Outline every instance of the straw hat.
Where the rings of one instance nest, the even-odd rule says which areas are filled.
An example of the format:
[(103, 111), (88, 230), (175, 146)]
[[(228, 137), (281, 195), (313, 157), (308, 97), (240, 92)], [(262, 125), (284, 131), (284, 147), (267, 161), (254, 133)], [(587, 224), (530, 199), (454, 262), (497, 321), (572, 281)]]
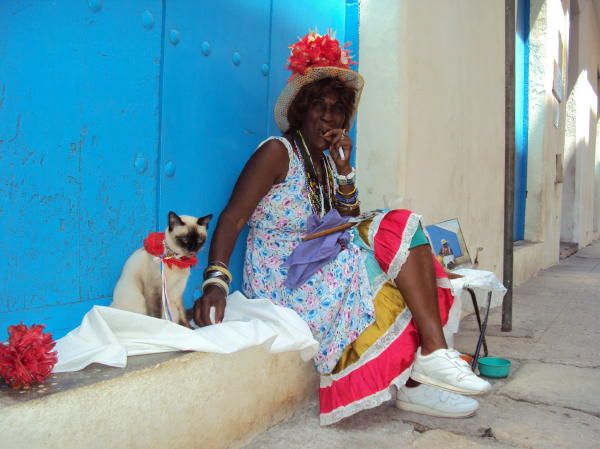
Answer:
[[(339, 42), (329, 32), (322, 36), (314, 32), (310, 32), (296, 43), (290, 46), (291, 52), (288, 61), (288, 68), (292, 71), (292, 75), (278, 98), (274, 108), (274, 114), (275, 122), (282, 132), (288, 131), (290, 125), (287, 116), (289, 107), (302, 87), (310, 83), (326, 78), (338, 78), (350, 87), (354, 88), (356, 92), (352, 113), (349, 122), (350, 128), (354, 120), (364, 84), (364, 79), (359, 73), (350, 69), (350, 64), (355, 64), (350, 59), (349, 50), (340, 47)], [(349, 43), (343, 46), (347, 47)]]

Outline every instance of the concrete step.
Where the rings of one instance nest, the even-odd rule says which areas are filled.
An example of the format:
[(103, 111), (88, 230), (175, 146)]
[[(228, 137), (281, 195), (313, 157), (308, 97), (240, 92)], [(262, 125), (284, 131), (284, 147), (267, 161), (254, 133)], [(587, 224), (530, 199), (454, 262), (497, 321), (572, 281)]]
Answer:
[(39, 448), (142, 448), (146, 449), (159, 448), (235, 448), (244, 445), (254, 437), (317, 399), (318, 381), (312, 362), (303, 362), (297, 352), (270, 354), (262, 345), (229, 355), (183, 352), (130, 357), (127, 368), (121, 369), (94, 364), (79, 372), (54, 375), (43, 384), (26, 391), (17, 391), (0, 386), (0, 449)]
[(578, 251), (578, 244), (573, 242), (562, 242), (561, 240), (560, 245), (560, 254), (559, 256), (560, 260), (566, 259), (567, 258), (574, 254)]

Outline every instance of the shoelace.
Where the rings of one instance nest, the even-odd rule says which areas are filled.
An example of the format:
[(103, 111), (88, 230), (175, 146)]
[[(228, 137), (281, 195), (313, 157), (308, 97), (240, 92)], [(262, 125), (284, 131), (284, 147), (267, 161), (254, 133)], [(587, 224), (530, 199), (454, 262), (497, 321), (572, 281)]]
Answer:
[(449, 349), (448, 352), (450, 358), (457, 363), (458, 367), (462, 372), (456, 377), (460, 380), (462, 380), (466, 377), (475, 376), (469, 365), (465, 360), (460, 357), (460, 353), (453, 349)]

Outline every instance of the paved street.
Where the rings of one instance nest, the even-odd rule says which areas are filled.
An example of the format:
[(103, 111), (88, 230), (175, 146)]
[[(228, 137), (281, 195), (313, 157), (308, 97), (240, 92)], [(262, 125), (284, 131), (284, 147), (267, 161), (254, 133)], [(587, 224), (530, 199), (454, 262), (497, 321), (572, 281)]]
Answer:
[[(319, 427), (316, 403), (255, 439), (246, 449), (286, 448), (322, 449), (349, 448), (481, 448), (600, 448), (600, 294), (600, 242), (598, 241), (514, 289), (513, 333), (500, 333), (501, 314), (499, 308), (491, 313), (487, 337), (490, 355), (510, 358), (513, 362), (511, 374), (507, 379), (493, 380), (493, 392), (481, 399), (481, 408), (475, 417), (467, 419), (440, 419), (402, 412), (389, 403), (373, 410), (364, 412), (331, 427)], [(455, 339), (455, 347), (464, 352), (473, 352), (477, 336), (474, 317), (469, 315), (461, 324), (461, 330)]]

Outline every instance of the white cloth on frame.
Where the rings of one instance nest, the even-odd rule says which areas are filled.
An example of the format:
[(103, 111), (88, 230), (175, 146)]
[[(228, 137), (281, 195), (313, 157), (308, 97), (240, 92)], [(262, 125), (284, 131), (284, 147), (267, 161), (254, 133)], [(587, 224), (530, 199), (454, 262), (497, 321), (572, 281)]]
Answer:
[(165, 320), (108, 307), (95, 306), (84, 316), (81, 325), (57, 341), (58, 361), (52, 372), (68, 372), (80, 370), (92, 363), (99, 363), (115, 367), (126, 367), (127, 356), (183, 350), (225, 354), (236, 352), (257, 345), (266, 344), (270, 353), (276, 353), (297, 350), (304, 361), (310, 360), (318, 349), (318, 343), (313, 338), (308, 326), (293, 310), (278, 306), (266, 299), (248, 299), (241, 293), (236, 291), (228, 297), (223, 323), (193, 330)]
[(463, 313), (473, 312), (473, 308), (471, 298), (465, 288), (472, 288), (476, 295), (479, 307), (487, 308), (487, 294), (490, 290), (492, 294), (491, 308), (501, 306), (503, 298), (507, 290), (496, 276), (494, 272), (483, 270), (463, 268), (452, 270), (452, 273), (463, 275), (464, 277), (451, 280), (452, 290), (456, 297), (460, 297), (462, 306)]

